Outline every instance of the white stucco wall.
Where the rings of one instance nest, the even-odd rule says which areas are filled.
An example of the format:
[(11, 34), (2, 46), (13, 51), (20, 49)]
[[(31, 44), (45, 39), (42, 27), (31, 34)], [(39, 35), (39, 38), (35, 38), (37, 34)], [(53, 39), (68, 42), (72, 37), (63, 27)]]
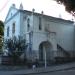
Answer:
[[(15, 21), (15, 28), (16, 32), (15, 30), (15, 36), (18, 36), (20, 33), (20, 13), (19, 13), (11, 19), (10, 18), (10, 22), (9, 20), (6, 24), (5, 22), (4, 32), (4, 36), (5, 40), (7, 38), (12, 38), (12, 26)], [(7, 28), (9, 25), (9, 37), (7, 37)]]
[[(21, 12), (20, 15), (20, 35), (24, 36), (26, 38), (26, 42), (29, 43), (29, 34), (32, 30), (33, 32), (33, 17), (32, 13), (30, 14), (29, 14), (26, 12)], [(30, 20), (30, 30), (28, 32), (27, 27), (27, 21), (28, 17)]]
[[(11, 10), (6, 20), (9, 20), (9, 21), (5, 23), (4, 32), (4, 39), (9, 38), (13, 37), (12, 36), (12, 25), (15, 21), (15, 31), (16, 29), (15, 33), (15, 37), (16, 36), (20, 35), (25, 37), (28, 44), (29, 42), (29, 32), (33, 31), (31, 32), (33, 32), (32, 37), (32, 50), (34, 50), (38, 53), (36, 53), (37, 55), (35, 56), (38, 56), (39, 45), (43, 42), (45, 41), (49, 41), (53, 47), (53, 50), (57, 50), (57, 44), (59, 44), (64, 50), (68, 51), (72, 50), (71, 51), (75, 49), (74, 45), (75, 37), (74, 32), (75, 34), (75, 28), (72, 22), (67, 21), (59, 19), (54, 18), (41, 15), (41, 16), (37, 14), (38, 15), (31, 13), (32, 14), (25, 12), (21, 11), (11, 19), (10, 19), (11, 17), (11, 13), (13, 13), (12, 15), (16, 13), (16, 10)], [(27, 21), (28, 17), (30, 20), (30, 29), (28, 33), (27, 29)], [(42, 30), (39, 30), (39, 17), (41, 17), (42, 23)], [(45, 28), (48, 24), (48, 29), (51, 31), (49, 37), (47, 35), (47, 31), (46, 33)], [(9, 36), (8, 38), (7, 36), (7, 28), (9, 25), (9, 33), (10, 31)], [(26, 17), (24, 20), (25, 15)], [(52, 33), (53, 32), (55, 33)]]
[(56, 47), (53, 49), (57, 49), (56, 45), (59, 44), (63, 49), (67, 51), (71, 51), (75, 49), (74, 44), (74, 26), (72, 22), (67, 21), (58, 19), (56, 19), (52, 18), (54, 19), (48, 18), (43, 17), (42, 22), (42, 30), (39, 30), (39, 16), (34, 16), (34, 27), (33, 32), (34, 30), (33, 37), (33, 50), (37, 49), (35, 50), (37, 50), (39, 45), (42, 41), (46, 41), (47, 39), (48, 38), (44, 35), (46, 35), (45, 32), (45, 26), (49, 24), (49, 30), (53, 32), (56, 32), (55, 38), (53, 42), (52, 43), (56, 44), (54, 46)]
[(63, 22), (58, 21), (56, 22), (52, 21), (54, 22), (48, 22), (49, 26), (49, 29), (52, 31), (56, 32), (57, 39), (57, 43), (64, 49), (68, 51), (70, 51), (74, 50), (74, 27), (72, 23), (65, 22), (61, 21)]
[(9, 9), (8, 13), (5, 20), (9, 20), (16, 12), (17, 14), (18, 9), (17, 11), (16, 7), (12, 7), (12, 5)]
[(34, 27), (33, 32), (33, 50), (34, 50), (38, 51), (39, 49), (39, 45), (43, 42), (48, 41), (52, 44), (53, 48), (53, 50), (57, 50), (56, 42), (55, 38), (56, 40), (55, 35), (56, 37), (55, 33), (48, 34), (50, 35), (49, 39), (47, 36), (47, 33), (44, 28), (44, 27), (46, 20), (44, 20), (43, 16), (42, 19), (42, 30), (39, 30), (39, 16), (34, 16), (34, 23), (33, 27), (34, 25), (33, 29)]

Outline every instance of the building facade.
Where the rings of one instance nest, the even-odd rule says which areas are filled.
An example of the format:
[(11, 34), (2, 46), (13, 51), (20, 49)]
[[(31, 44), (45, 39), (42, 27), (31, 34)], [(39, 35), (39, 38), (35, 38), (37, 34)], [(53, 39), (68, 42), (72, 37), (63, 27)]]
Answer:
[(19, 9), (18, 10), (14, 4), (10, 7), (10, 8), (6, 18), (5, 20), (4, 33), (4, 39), (14, 38), (13, 37), (13, 36), (17, 36), (15, 37), (21, 36), (25, 38), (26, 40), (26, 44), (28, 45), (26, 53), (28, 55), (26, 55), (28, 59), (32, 59), (33, 60), (37, 59), (42, 60), (54, 60), (55, 57), (64, 57), (71, 56), (74, 54), (72, 53), (75, 49), (74, 45), (75, 43), (75, 34), (74, 36), (75, 32), (75, 27), (73, 22), (71, 21), (62, 19), (49, 16), (44, 14), (43, 11), (40, 13), (36, 13), (34, 8), (32, 11), (23, 10), (23, 8), (22, 4), (21, 4)]

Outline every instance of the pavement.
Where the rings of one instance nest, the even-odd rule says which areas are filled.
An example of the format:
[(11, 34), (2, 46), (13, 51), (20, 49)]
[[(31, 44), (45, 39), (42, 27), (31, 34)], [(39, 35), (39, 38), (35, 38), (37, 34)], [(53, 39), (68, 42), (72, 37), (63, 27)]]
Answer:
[(66, 70), (70, 69), (75, 68), (75, 62), (71, 63), (65, 64), (60, 65), (52, 66), (44, 68), (45, 67), (40, 68), (36, 68), (32, 69), (34, 68), (28, 69), (23, 69), (25, 68), (21, 69), (15, 70), (17, 69), (13, 70), (0, 70), (0, 75), (24, 75), (33, 74), (31, 75), (35, 74), (46, 73), (50, 72), (54, 72), (59, 71)]

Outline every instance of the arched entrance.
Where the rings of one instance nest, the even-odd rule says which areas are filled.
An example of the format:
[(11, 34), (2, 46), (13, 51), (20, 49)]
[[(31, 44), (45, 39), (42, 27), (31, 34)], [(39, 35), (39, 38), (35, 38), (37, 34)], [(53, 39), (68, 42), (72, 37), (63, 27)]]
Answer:
[(53, 55), (53, 51), (52, 50), (53, 48), (51, 43), (47, 41), (43, 42), (39, 45), (39, 60), (42, 61), (47, 60), (45, 61), (50, 61)]

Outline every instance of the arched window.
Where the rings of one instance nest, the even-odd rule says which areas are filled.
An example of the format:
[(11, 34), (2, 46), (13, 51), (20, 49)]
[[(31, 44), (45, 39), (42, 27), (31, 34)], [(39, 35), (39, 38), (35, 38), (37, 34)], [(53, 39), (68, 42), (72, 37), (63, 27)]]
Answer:
[(28, 17), (27, 22), (27, 31), (31, 30), (30, 29), (30, 19)]
[(15, 32), (15, 23), (13, 23), (12, 30), (13, 35)]
[(39, 17), (39, 30), (42, 30), (42, 26), (41, 17)]
[(7, 27), (7, 36), (9, 36), (9, 27)]

